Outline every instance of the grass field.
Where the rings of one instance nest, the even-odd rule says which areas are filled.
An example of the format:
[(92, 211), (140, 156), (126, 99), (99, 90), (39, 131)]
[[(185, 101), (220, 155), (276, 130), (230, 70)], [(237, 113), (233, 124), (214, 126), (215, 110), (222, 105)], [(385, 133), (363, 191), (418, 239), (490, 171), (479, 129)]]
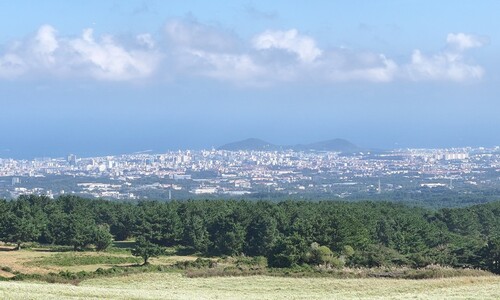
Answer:
[[(380, 278), (348, 279), (340, 279), (331, 277), (303, 277), (299, 278), (280, 276), (203, 277), (213, 271), (219, 272), (226, 267), (235, 267), (237, 263), (234, 258), (227, 258), (218, 263), (219, 269), (196, 269), (183, 271), (173, 268), (163, 272), (140, 273), (142, 269), (134, 267), (140, 260), (129, 255), (126, 245), (120, 245), (124, 247), (115, 247), (104, 253), (91, 251), (76, 252), (45, 247), (12, 251), (12, 247), (0, 246), (0, 278), (0, 299), (500, 299), (500, 276), (493, 276), (489, 273), (475, 270), (437, 269), (439, 277), (445, 276), (460, 276), (451, 278), (412, 280)], [(78, 272), (82, 271), (93, 272), (98, 268), (109, 269), (116, 265), (120, 265), (137, 273), (91, 277), (77, 280), (57, 281), (44, 280), (51, 282), (67, 282), (66, 284), (37, 281), (29, 281), (31, 277), (22, 281), (5, 281), (19, 272), (25, 274), (45, 274), (63, 271)], [(151, 263), (156, 266), (170, 266), (176, 262), (197, 259), (193, 256), (180, 256), (170, 255), (152, 259)], [(356, 270), (338, 270), (355, 274)], [(360, 268), (359, 272), (369, 272)], [(58, 278), (64, 280), (68, 278)]]
[[(7, 267), (11, 270), (27, 274), (47, 274), (51, 272), (68, 271), (76, 272), (81, 271), (94, 271), (99, 268), (107, 269), (115, 265), (130, 265), (143, 262), (140, 258), (132, 257), (128, 250), (120, 251), (115, 250), (106, 252), (77, 252), (69, 251), (63, 252), (57, 251), (53, 251), (49, 248), (41, 248), (25, 249), (18, 251), (12, 251), (13, 247), (2, 246), (0, 249), (0, 277), (8, 278), (14, 276), (12, 272), (7, 272), (1, 269)], [(179, 256), (171, 255), (158, 258), (152, 258), (151, 262), (156, 265), (163, 265), (168, 266), (178, 261), (195, 260), (197, 257), (189, 256)]]
[(342, 279), (320, 278), (293, 278), (260, 276), (240, 277), (186, 278), (180, 274), (146, 273), (122, 277), (93, 279), (82, 282), (79, 286), (29, 282), (0, 282), (0, 299), (165, 299), (500, 299), (500, 277), (493, 276), (485, 277), (464, 277), (441, 279), (415, 280), (381, 279)]

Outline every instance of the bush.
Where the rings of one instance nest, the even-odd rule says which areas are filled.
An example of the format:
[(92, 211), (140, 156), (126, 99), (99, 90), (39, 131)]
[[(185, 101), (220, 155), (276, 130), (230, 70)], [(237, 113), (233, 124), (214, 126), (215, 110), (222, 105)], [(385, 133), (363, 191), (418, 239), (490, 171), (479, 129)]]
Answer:
[(243, 270), (247, 271), (252, 270), (261, 270), (265, 269), (268, 265), (267, 258), (266, 258), (262, 256), (258, 256), (254, 257), (238, 257), (236, 261), (236, 267), (243, 271)]
[(176, 267), (182, 269), (197, 269), (212, 268), (216, 266), (216, 262), (213, 261), (209, 259), (198, 258), (194, 261), (180, 261), (175, 264)]
[(6, 266), (0, 268), (2, 269), (0, 270), (11, 273), (12, 271), (12, 269), (10, 267)]

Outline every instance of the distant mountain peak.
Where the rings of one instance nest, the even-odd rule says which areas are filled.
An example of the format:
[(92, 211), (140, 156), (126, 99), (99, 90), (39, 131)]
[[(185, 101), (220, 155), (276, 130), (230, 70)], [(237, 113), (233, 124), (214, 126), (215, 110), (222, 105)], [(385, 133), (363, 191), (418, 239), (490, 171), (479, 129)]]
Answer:
[(222, 150), (227, 150), (231, 151), (246, 150), (274, 150), (276, 147), (276, 145), (270, 143), (260, 139), (256, 138), (249, 138), (247, 139), (230, 143), (223, 145), (217, 149)]
[(276, 145), (257, 138), (249, 138), (247, 139), (226, 144), (218, 148), (220, 150), (236, 151), (243, 150), (250, 150), (258, 151), (288, 149), (299, 151), (323, 151), (348, 152), (355, 152), (360, 150), (360, 148), (354, 144), (344, 139), (338, 138), (307, 144), (302, 144), (290, 146), (286, 146)]
[(360, 150), (360, 148), (354, 144), (344, 139), (338, 138), (327, 140), (313, 143), (305, 145), (301, 145), (298, 147), (303, 147), (307, 149), (313, 150), (320, 151), (328, 151), (351, 152), (355, 152)]

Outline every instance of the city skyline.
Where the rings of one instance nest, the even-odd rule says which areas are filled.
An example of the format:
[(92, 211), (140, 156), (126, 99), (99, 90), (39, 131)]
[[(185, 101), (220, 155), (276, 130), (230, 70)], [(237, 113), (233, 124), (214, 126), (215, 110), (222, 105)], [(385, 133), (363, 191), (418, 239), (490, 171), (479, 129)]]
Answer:
[(72, 153), (82, 156), (109, 155), (149, 150), (156, 152), (180, 149), (206, 149), (253, 136), (277, 144), (304, 144), (336, 138), (344, 138), (363, 148), (434, 148), (499, 145), (500, 104), (496, 98), (500, 91), (499, 22), (494, 13), (500, 9), (498, 1), (473, 2), (381, 1), (370, 3), (359, 1), (316, 1), (306, 4), (281, 1), (235, 1), (228, 4), (221, 1), (202, 2), (198, 1), (89, 1), (83, 4), (60, 1), (0, 3), (0, 108), (0, 157), (26, 158), (63, 156)]
[(383, 193), (385, 197), (399, 197), (432, 192), (457, 195), (480, 194), (497, 189), (499, 181), (497, 174), (500, 166), (500, 147), (486, 148), (404, 149), (373, 152), (365, 150), (345, 153), (330, 150), (276, 149), (259, 150), (243, 149), (237, 150), (233, 144), (225, 149), (171, 151), (164, 153), (136, 153), (95, 157), (79, 157), (73, 154), (60, 158), (38, 158), (31, 160), (0, 159), (0, 197), (14, 198), (26, 194), (46, 195), (51, 198), (66, 194), (97, 198), (133, 200), (144, 199), (185, 199), (210, 196), (225, 197), (280, 198), (293, 197), (317, 199), (342, 198), (351, 199), (373, 197)]

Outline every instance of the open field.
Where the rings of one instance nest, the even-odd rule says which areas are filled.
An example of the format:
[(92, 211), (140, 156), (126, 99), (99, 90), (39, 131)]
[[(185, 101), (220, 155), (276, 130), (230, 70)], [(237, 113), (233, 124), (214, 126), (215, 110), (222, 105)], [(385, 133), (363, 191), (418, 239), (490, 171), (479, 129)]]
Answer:
[(93, 279), (82, 282), (79, 286), (28, 282), (0, 282), (0, 299), (46, 299), (50, 298), (67, 299), (399, 299), (500, 299), (500, 277), (493, 276), (485, 277), (467, 277), (440, 279), (416, 280), (376, 279), (342, 279), (320, 278), (293, 278), (260, 276), (246, 277), (232, 277), (186, 278), (180, 274), (148, 273), (122, 277)]
[[(348, 279), (339, 279), (334, 276), (316, 277), (314, 272), (301, 277), (269, 276), (243, 276), (237, 277), (210, 275), (213, 270), (217, 274), (227, 267), (232, 270), (237, 264), (237, 258), (227, 258), (218, 261), (218, 267), (214, 269), (195, 268), (183, 271), (174, 268), (161, 272), (150, 271), (146, 273), (141, 273), (114, 275), (113, 274), (66, 281), (73, 284), (50, 283), (26, 279), (22, 281), (0, 281), (0, 299), (195, 299), (378, 299), (500, 299), (500, 276), (493, 276), (486, 272), (473, 270), (437, 269), (439, 276), (459, 276), (451, 278), (412, 280), (380, 278)], [(33, 248), (14, 251), (8, 245), (0, 248), (0, 277), (9, 278), (20, 272), (24, 274), (45, 274), (63, 271), (78, 272), (82, 271), (93, 272), (99, 268), (108, 269), (118, 265), (133, 270), (140, 260), (130, 255), (125, 244), (123, 247), (114, 247), (105, 252), (76, 252), (48, 247)], [(150, 259), (153, 266), (170, 266), (177, 262), (196, 260), (196, 256), (179, 256), (171, 255)], [(338, 271), (360, 273), (371, 271), (376, 273), (382, 270), (362, 269), (345, 269)]]
[[(84, 252), (80, 252), (66, 251), (68, 252), (53, 251), (47, 247), (29, 249), (25, 249), (18, 251), (13, 251), (13, 247), (3, 246), (0, 249), (0, 277), (8, 278), (14, 276), (12, 272), (16, 271), (25, 274), (47, 274), (51, 272), (69, 271), (73, 272), (84, 271), (90, 272), (100, 268), (107, 269), (117, 265), (120, 266), (134, 265), (141, 262), (141, 259), (137, 258), (131, 256), (128, 250), (117, 251), (97, 252), (88, 251)], [(171, 265), (178, 261), (195, 260), (197, 257), (189, 256), (162, 256), (158, 258), (152, 258), (151, 262), (156, 265)], [(9, 268), (11, 272), (6, 272), (5, 267)]]

